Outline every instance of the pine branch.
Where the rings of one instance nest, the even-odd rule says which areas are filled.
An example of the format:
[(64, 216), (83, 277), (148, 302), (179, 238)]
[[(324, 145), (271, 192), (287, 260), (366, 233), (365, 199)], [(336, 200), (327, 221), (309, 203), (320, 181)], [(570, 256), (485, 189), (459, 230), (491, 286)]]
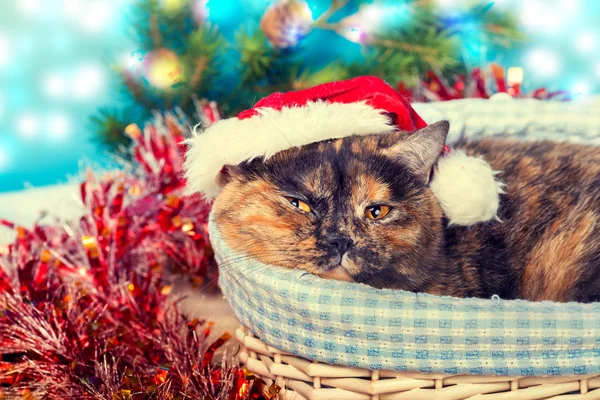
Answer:
[(292, 90), (301, 90), (324, 83), (349, 78), (349, 73), (348, 68), (341, 61), (336, 61), (327, 65), (318, 71), (313, 72), (308, 69), (299, 74), (299, 69), (296, 70), (297, 77), (293, 78), (290, 85)]
[(152, 109), (156, 108), (156, 105), (148, 95), (148, 94), (139, 83), (132, 77), (121, 70), (120, 73), (122, 81), (124, 85), (128, 90), (130, 94), (136, 102), (148, 109)]
[(186, 73), (187, 79), (183, 93), (182, 93), (180, 106), (184, 109), (191, 103), (192, 96), (200, 92), (205, 93), (209, 92), (210, 86), (203, 87), (203, 83), (207, 82), (217, 74), (220, 63), (219, 51), (226, 46), (226, 42), (220, 33), (213, 27), (208, 25), (199, 27), (190, 34), (186, 41), (186, 54), (182, 57), (186, 66)]
[(186, 95), (184, 95), (182, 100), (179, 106), (184, 109), (187, 107), (196, 91), (203, 79), (203, 75), (206, 70), (208, 62), (208, 58), (206, 56), (202, 56), (195, 60), (192, 74), (188, 83), (187, 86), (188, 89)]
[(150, 19), (150, 26), (152, 43), (154, 48), (160, 48), (162, 45), (162, 37), (158, 27), (158, 16), (155, 14), (151, 14)]
[[(113, 152), (120, 152), (120, 149), (128, 147), (131, 142), (130, 138), (124, 134), (126, 127), (131, 121), (126, 118), (123, 113), (113, 108), (100, 108), (96, 114), (91, 116), (89, 120), (93, 131), (95, 131), (98, 142), (103, 146), (107, 147)], [(127, 156), (123, 152), (122, 156)]]
[(312, 26), (317, 28), (321, 28), (326, 25), (330, 25), (327, 22), (336, 12), (342, 8), (347, 4), (349, 0), (332, 0), (332, 2), (328, 10), (327, 10), (318, 18), (313, 22)]
[(257, 29), (253, 32), (249, 32), (248, 29), (243, 29), (235, 33), (236, 47), (240, 54), (240, 67), (244, 69), (242, 77), (241, 84), (244, 85), (261, 80), (266, 77), (274, 62), (274, 52), (263, 33)]

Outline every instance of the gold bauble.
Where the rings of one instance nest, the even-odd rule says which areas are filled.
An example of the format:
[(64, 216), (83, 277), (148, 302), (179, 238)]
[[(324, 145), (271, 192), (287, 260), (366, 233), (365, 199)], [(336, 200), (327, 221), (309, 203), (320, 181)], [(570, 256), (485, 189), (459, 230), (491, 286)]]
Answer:
[(312, 14), (308, 5), (304, 0), (281, 0), (268, 8), (262, 18), (260, 25), (261, 29), (269, 41), (274, 47), (283, 48), (293, 47), (297, 45), (298, 41), (308, 34), (311, 28), (312, 21)]
[(173, 51), (165, 48), (161, 48), (150, 52), (146, 54), (143, 61), (144, 65), (144, 71), (143, 75), (150, 84), (152, 86), (159, 89), (165, 89), (169, 88), (183, 80), (183, 67), (179, 58)]
[(168, 13), (172, 14), (176, 14), (182, 10), (189, 1), (190, 0), (160, 0), (160, 4), (163, 10), (164, 10)]

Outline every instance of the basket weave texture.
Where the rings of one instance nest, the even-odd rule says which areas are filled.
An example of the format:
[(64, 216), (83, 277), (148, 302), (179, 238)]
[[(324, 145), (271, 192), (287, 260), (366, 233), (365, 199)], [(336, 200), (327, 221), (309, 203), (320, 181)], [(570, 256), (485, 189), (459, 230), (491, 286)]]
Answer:
[(246, 328), (242, 327), (236, 331), (236, 338), (241, 346), (239, 357), (249, 371), (261, 378), (268, 384), (274, 383), (283, 388), (279, 398), (286, 400), (322, 400), (333, 399), (356, 400), (393, 400), (397, 399), (420, 400), (438, 399), (443, 400), (455, 400), (470, 399), (509, 400), (558, 399), (563, 400), (600, 399), (600, 375), (535, 377), (455, 375), (435, 374), (412, 372), (378, 371), (321, 363), (305, 359), (277, 349), (264, 343)]

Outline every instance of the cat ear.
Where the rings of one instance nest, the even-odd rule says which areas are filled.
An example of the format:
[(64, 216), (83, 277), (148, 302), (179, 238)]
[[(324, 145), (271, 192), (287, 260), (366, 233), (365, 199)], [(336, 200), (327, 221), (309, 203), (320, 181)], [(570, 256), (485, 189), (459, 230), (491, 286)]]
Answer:
[(422, 179), (424, 183), (428, 183), (432, 169), (442, 152), (449, 130), (449, 122), (444, 120), (430, 125), (418, 131), (407, 133), (403, 133), (395, 147), (396, 157), (400, 158), (416, 175)]
[(216, 181), (219, 187), (222, 188), (232, 181), (234, 177), (238, 174), (239, 167), (230, 165), (227, 165), (222, 167), (219, 173), (216, 178)]

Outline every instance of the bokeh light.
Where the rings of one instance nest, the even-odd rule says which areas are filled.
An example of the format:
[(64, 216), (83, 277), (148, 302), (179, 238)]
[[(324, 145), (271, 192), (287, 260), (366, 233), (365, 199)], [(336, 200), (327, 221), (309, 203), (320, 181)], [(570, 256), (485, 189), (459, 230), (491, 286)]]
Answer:
[(37, 14), (40, 10), (41, 6), (41, 0), (17, 0), (19, 1), (15, 1), (20, 12), (23, 14), (28, 16)]
[(103, 89), (105, 82), (104, 68), (102, 66), (95, 64), (88, 64), (80, 67), (74, 76), (72, 84), (73, 89), (73, 93), (77, 98), (84, 99), (88, 99), (93, 97), (99, 93)]
[(118, 11), (118, 7), (111, 5), (111, 2), (98, 0), (96, 1), (91, 1), (69, 1), (66, 6), (67, 15), (71, 17), (73, 21), (77, 23), (85, 31), (92, 33), (99, 33), (105, 28), (111, 20), (113, 11)]
[(525, 61), (529, 68), (530, 68), (538, 74), (542, 76), (549, 77), (555, 76), (559, 72), (561, 65), (557, 54), (550, 50), (545, 48), (533, 48), (526, 56)]
[(43, 80), (42, 86), (45, 94), (52, 98), (58, 98), (62, 97), (66, 94), (67, 90), (67, 84), (64, 78), (60, 75), (56, 73), (51, 73), (46, 76)]
[(36, 135), (38, 129), (39, 123), (38, 118), (34, 114), (30, 112), (26, 112), (18, 116), (16, 120), (16, 129), (22, 136), (27, 137), (32, 137)]
[(436, 5), (441, 8), (447, 9), (450, 8), (454, 8), (458, 6), (460, 2), (461, 1), (453, 0), (436, 0)]
[(70, 130), (70, 126), (71, 124), (69, 119), (66, 115), (60, 114), (53, 114), (48, 119), (48, 129), (50, 134), (55, 138), (61, 138), (67, 136)]
[(565, 11), (568, 13), (572, 12), (573, 8), (562, 3), (557, 4), (556, 0), (527, 0), (521, 2), (520, 10), (518, 14), (522, 23), (523, 27), (532, 32), (540, 32), (548, 34), (555, 34), (562, 33), (568, 22), (565, 16)]
[(144, 55), (142, 52), (138, 50), (131, 51), (125, 52), (121, 58), (121, 66), (127, 70), (131, 73), (138, 74), (142, 72), (143, 66), (142, 59), (143, 61)]
[(356, 43), (360, 43), (365, 34), (361, 29), (357, 28), (350, 28), (344, 33), (344, 37), (350, 41)]
[(581, 80), (574, 83), (571, 88), (571, 92), (572, 92), (574, 96), (585, 96), (589, 94), (591, 89), (590, 85), (587, 81)]
[(578, 51), (582, 53), (589, 53), (595, 50), (597, 43), (597, 39), (596, 35), (592, 32), (587, 31), (581, 33), (577, 36), (575, 41), (575, 45)]
[(63, 3), (63, 9), (66, 15), (72, 18), (77, 17), (79, 12), (82, 5), (82, 1), (80, 0), (64, 0)]
[(6, 34), (0, 32), (0, 69), (7, 65), (11, 58), (11, 45), (9, 40)]

